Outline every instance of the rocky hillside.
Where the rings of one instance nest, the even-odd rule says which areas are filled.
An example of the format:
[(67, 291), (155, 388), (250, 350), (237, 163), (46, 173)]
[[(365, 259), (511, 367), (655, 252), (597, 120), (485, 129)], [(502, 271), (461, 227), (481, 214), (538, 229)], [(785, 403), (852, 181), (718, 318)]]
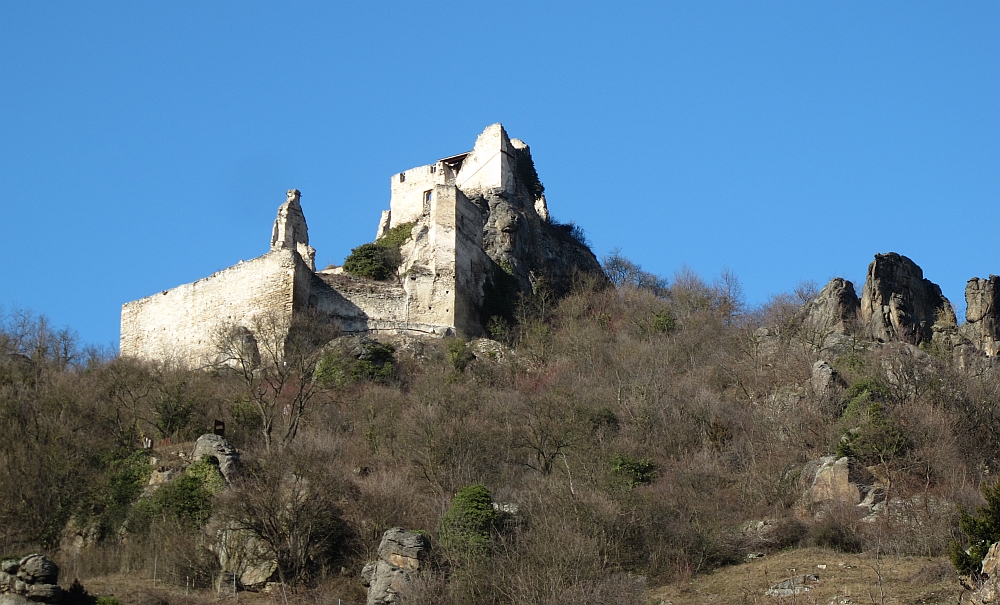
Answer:
[[(295, 326), (283, 362), (190, 371), (111, 358), (78, 349), (68, 333), (54, 333), (32, 315), (8, 318), (0, 334), (0, 431), (17, 437), (0, 442), (0, 548), (7, 556), (44, 552), (86, 583), (127, 572), (131, 577), (205, 595), (221, 590), (340, 600), (344, 603), (572, 603), (701, 602), (694, 595), (739, 595), (743, 602), (779, 602), (819, 595), (824, 603), (868, 602), (858, 587), (883, 588), (876, 568), (901, 582), (885, 602), (950, 602), (990, 579), (979, 561), (1000, 538), (990, 527), (993, 478), (1000, 449), (1000, 372), (997, 363), (996, 277), (969, 280), (966, 323), (958, 326), (951, 305), (911, 260), (896, 254), (877, 255), (861, 288), (837, 278), (818, 291), (805, 286), (754, 309), (743, 305), (731, 275), (711, 283), (687, 271), (665, 280), (618, 256), (604, 259), (609, 279), (576, 279), (562, 300), (524, 295), (503, 341), (323, 338), (306, 323)], [(557, 227), (540, 227), (525, 206), (510, 232), (497, 225), (494, 251), (502, 261), (504, 246), (559, 246)], [(746, 571), (747, 580), (716, 590), (703, 582)], [(217, 419), (225, 424), (224, 436), (209, 434)], [(496, 209), (515, 201), (482, 199)], [(530, 266), (514, 273), (531, 280)], [(951, 553), (964, 577), (946, 560)]]

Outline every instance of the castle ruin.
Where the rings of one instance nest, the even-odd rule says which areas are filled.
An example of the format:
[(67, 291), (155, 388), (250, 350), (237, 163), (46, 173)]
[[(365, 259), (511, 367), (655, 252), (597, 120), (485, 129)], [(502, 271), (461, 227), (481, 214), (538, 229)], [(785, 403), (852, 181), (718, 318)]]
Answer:
[(250, 335), (260, 316), (268, 315), (287, 328), (295, 314), (310, 311), (336, 322), (343, 334), (384, 333), (437, 336), (483, 334), (486, 322), (509, 311), (511, 296), (534, 291), (541, 284), (558, 296), (568, 290), (575, 273), (602, 275), (596, 258), (570, 227), (551, 221), (544, 194), (526, 143), (509, 137), (500, 123), (489, 126), (478, 136), (473, 150), (392, 175), (390, 209), (382, 212), (377, 240), (399, 225), (411, 226), (410, 237), (400, 246), (401, 264), (392, 279), (381, 281), (354, 276), (337, 267), (317, 271), (298, 190), (289, 190), (273, 226), (270, 251), (259, 257), (233, 266), (202, 279), (123, 305), (121, 325), (121, 355), (149, 360), (176, 360), (188, 366), (201, 367), (217, 363), (220, 330), (238, 326)]

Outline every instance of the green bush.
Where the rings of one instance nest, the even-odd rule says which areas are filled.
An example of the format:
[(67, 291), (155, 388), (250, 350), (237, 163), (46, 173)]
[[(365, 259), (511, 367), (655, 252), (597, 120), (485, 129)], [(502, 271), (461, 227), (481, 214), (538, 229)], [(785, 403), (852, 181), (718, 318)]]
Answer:
[(656, 476), (657, 472), (657, 467), (651, 460), (644, 458), (638, 458), (620, 454), (612, 457), (611, 464), (611, 468), (612, 472), (621, 477), (629, 489), (633, 488), (640, 485), (646, 485), (652, 483)]
[(856, 399), (865, 393), (869, 393), (871, 399), (878, 401), (884, 401), (889, 395), (888, 389), (873, 379), (862, 379), (851, 384), (848, 389), (846, 395), (849, 400)]
[(981, 491), (986, 501), (986, 505), (978, 507), (972, 515), (959, 506), (959, 527), (966, 536), (970, 547), (966, 551), (958, 541), (950, 543), (949, 556), (957, 571), (964, 575), (978, 575), (981, 569), (982, 561), (992, 544), (1000, 540), (1000, 480), (992, 486), (983, 485)]
[(344, 268), (346, 272), (356, 276), (377, 280), (387, 280), (395, 274), (402, 260), (400, 248), (412, 235), (413, 223), (400, 224), (391, 229), (374, 243), (367, 243), (353, 249), (350, 255), (345, 259)]
[(652, 324), (652, 331), (660, 333), (666, 333), (672, 331), (675, 326), (675, 319), (669, 310), (665, 310), (655, 313)]
[(516, 153), (515, 170), (518, 178), (537, 199), (544, 193), (544, 185), (541, 183), (532, 159), (529, 153), (521, 151)]
[(139, 502), (133, 509), (129, 526), (132, 531), (147, 529), (158, 518), (175, 520), (189, 529), (196, 530), (205, 524), (212, 512), (214, 496), (222, 491), (226, 484), (218, 468), (218, 461), (206, 455), (206, 459), (190, 464), (182, 476), (163, 485), (149, 498)]
[[(841, 422), (847, 425), (841, 434), (837, 449), (837, 456), (853, 457), (865, 465), (884, 463), (897, 458), (906, 453), (910, 446), (909, 441), (899, 428), (886, 416), (881, 402), (873, 399), (872, 392), (867, 387), (849, 401), (842, 415)], [(853, 384), (849, 392), (857, 392)]]
[(394, 374), (396, 365), (393, 345), (370, 341), (365, 343), (359, 358), (344, 350), (335, 349), (325, 353), (317, 364), (314, 376), (317, 382), (324, 387), (340, 387), (357, 382), (371, 382), (384, 383), (390, 380)]
[(491, 532), (499, 520), (499, 515), (493, 508), (491, 495), (487, 488), (480, 484), (473, 484), (462, 488), (457, 492), (440, 523), (440, 539), (443, 546), (456, 554), (475, 558), (485, 555), (488, 551), (491, 541)]
[(466, 342), (459, 339), (454, 339), (447, 343), (447, 351), (449, 360), (457, 372), (463, 372), (469, 364), (475, 359), (475, 355), (470, 350)]
[(344, 270), (352, 275), (381, 281), (390, 278), (398, 267), (400, 262), (398, 249), (394, 250), (397, 254), (393, 255), (393, 250), (382, 247), (375, 243), (368, 243), (353, 249), (350, 255), (345, 259)]

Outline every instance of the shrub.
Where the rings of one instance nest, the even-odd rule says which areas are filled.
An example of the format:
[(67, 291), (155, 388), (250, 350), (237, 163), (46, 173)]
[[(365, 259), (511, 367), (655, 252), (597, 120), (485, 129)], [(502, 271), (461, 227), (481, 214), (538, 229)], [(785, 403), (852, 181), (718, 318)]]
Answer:
[(390, 249), (385, 248), (375, 243), (367, 243), (353, 249), (351, 253), (345, 260), (344, 270), (353, 275), (380, 281), (385, 280), (392, 276), (400, 262), (397, 248), (395, 257)]
[(353, 249), (350, 255), (345, 259), (344, 268), (346, 272), (356, 276), (377, 280), (387, 280), (395, 274), (402, 260), (400, 250), (401, 246), (412, 237), (413, 222), (399, 225), (391, 229), (374, 243), (367, 243)]
[(653, 319), (652, 328), (654, 332), (665, 333), (672, 331), (675, 326), (675, 320), (670, 311), (665, 309), (665, 310), (655, 313)]
[(541, 183), (532, 159), (529, 153), (521, 151), (516, 153), (515, 169), (518, 179), (526, 186), (529, 191), (536, 199), (544, 193), (544, 185)]
[(992, 486), (983, 485), (981, 490), (987, 504), (977, 507), (975, 514), (970, 514), (960, 507), (959, 512), (959, 527), (966, 536), (969, 544), (968, 550), (962, 548), (961, 544), (956, 541), (951, 543), (949, 549), (949, 558), (959, 573), (965, 575), (978, 575), (984, 558), (992, 544), (1000, 539), (1000, 480)]
[(454, 339), (449, 342), (447, 346), (447, 351), (449, 360), (457, 372), (463, 372), (471, 361), (475, 360), (475, 355), (470, 351), (467, 343), (459, 339)]
[(886, 418), (882, 402), (872, 401), (872, 392), (866, 389), (850, 401), (842, 416), (842, 421), (848, 425), (843, 431), (837, 449), (837, 455), (853, 457), (865, 465), (884, 463), (897, 458), (906, 453), (910, 446), (909, 441), (892, 421)]
[(358, 357), (344, 349), (336, 349), (326, 352), (317, 364), (314, 376), (317, 382), (324, 387), (341, 387), (354, 382), (387, 382), (394, 374), (396, 365), (395, 350), (392, 345), (366, 340)]
[(611, 464), (611, 470), (622, 478), (629, 489), (633, 488), (640, 485), (647, 485), (653, 482), (657, 473), (657, 467), (652, 461), (646, 458), (638, 458), (620, 454), (612, 457)]
[(460, 488), (452, 500), (450, 507), (441, 520), (440, 537), (442, 545), (458, 554), (474, 558), (485, 554), (490, 544), (491, 531), (499, 520), (499, 516), (492, 506), (492, 497), (487, 488), (479, 483)]

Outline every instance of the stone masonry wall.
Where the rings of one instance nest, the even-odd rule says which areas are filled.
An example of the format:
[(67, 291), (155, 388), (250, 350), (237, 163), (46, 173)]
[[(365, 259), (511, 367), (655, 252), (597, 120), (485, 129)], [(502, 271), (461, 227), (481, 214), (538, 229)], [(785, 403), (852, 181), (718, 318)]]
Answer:
[(215, 362), (218, 330), (226, 323), (235, 323), (250, 328), (252, 319), (258, 313), (273, 312), (289, 320), (296, 304), (296, 293), (300, 298), (308, 289), (310, 272), (295, 250), (279, 249), (252, 260), (241, 263), (190, 284), (184, 285), (123, 305), (121, 325), (121, 356), (166, 360), (175, 358), (188, 366), (201, 367)]
[(436, 185), (445, 184), (448, 178), (448, 172), (441, 162), (434, 164), (413, 168), (401, 173), (391, 176), (390, 228), (400, 224), (412, 222), (416, 220), (427, 211), (424, 201), (424, 195), (426, 191), (432, 191)]

